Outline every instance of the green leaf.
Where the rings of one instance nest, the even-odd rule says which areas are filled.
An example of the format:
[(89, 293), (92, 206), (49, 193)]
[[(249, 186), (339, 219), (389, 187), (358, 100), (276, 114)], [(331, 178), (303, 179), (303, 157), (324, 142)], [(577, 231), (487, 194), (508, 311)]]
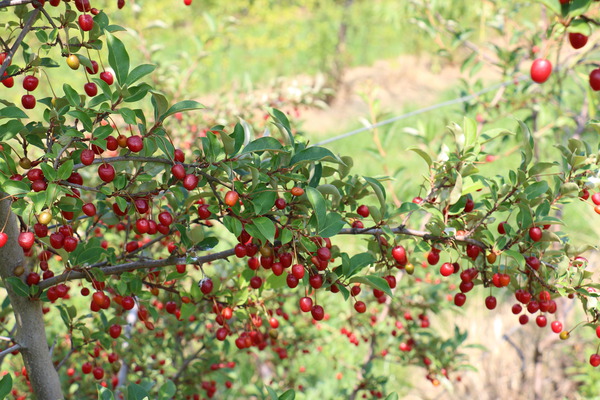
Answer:
[(383, 186), (380, 182), (375, 179), (369, 177), (363, 176), (363, 177), (372, 188), (376, 195), (380, 203), (382, 212), (384, 210), (386, 201), (386, 194), (385, 190)]
[(125, 84), (129, 72), (130, 60), (125, 45), (120, 40), (110, 33), (106, 32), (106, 36), (109, 54), (108, 59), (110, 65), (113, 69), (118, 83), (122, 86)]
[(274, 243), (274, 239), (276, 231), (275, 225), (273, 221), (266, 217), (260, 217), (252, 220), (252, 223), (250, 224), (256, 227), (263, 237), (271, 243)]
[(271, 399), (272, 400), (278, 400), (278, 396), (276, 392), (271, 388), (270, 387), (266, 387), (268, 393)]
[(159, 400), (168, 400), (172, 398), (176, 393), (177, 389), (175, 385), (171, 380), (167, 380), (161, 387), (159, 391)]
[(432, 160), (431, 158), (426, 152), (419, 148), (415, 147), (412, 147), (407, 150), (413, 151), (416, 153), (427, 163), (430, 168), (432, 164)]
[(160, 117), (160, 121), (162, 121), (169, 116), (179, 112), (183, 112), (193, 110), (204, 109), (205, 107), (200, 103), (196, 101), (192, 100), (185, 100), (175, 104), (168, 109), (165, 114)]
[(242, 224), (239, 219), (227, 215), (223, 217), (223, 225), (233, 234), (237, 237), (241, 234), (243, 228)]
[(251, 142), (242, 150), (241, 154), (254, 152), (273, 151), (281, 151), (283, 147), (280, 142), (276, 139), (270, 136), (266, 136), (255, 140)]
[(294, 400), (295, 398), (295, 392), (293, 389), (289, 389), (281, 395), (279, 396), (278, 400)]
[(258, 194), (252, 198), (252, 202), (254, 206), (255, 213), (258, 215), (264, 214), (266, 212), (272, 209), (277, 198), (277, 192), (268, 189)]
[(349, 261), (349, 268), (347, 274), (348, 278), (357, 273), (365, 267), (375, 262), (376, 260), (374, 256), (370, 253), (360, 253), (353, 256)]
[(3, 192), (13, 196), (26, 194), (30, 191), (30, 187), (26, 182), (10, 180), (5, 180), (7, 181), (3, 182), (0, 188)]
[(525, 259), (523, 255), (519, 252), (514, 250), (504, 250), (503, 254), (509, 257), (513, 258), (518, 265), (523, 266), (525, 265)]
[(306, 187), (306, 195), (314, 210), (317, 222), (317, 230), (320, 230), (326, 223), (327, 211), (326, 207), (326, 203), (321, 193), (316, 189), (312, 187)]
[(534, 183), (530, 185), (525, 189), (524, 193), (528, 200), (532, 200), (540, 196), (545, 193), (546, 193), (549, 188), (549, 187), (546, 181), (540, 181)]
[(327, 214), (326, 219), (324, 225), (319, 227), (318, 231), (318, 235), (324, 238), (332, 237), (339, 233), (346, 223), (342, 218), (340, 214), (333, 212)]
[(452, 205), (459, 201), (462, 196), (463, 188), (463, 181), (462, 177), (459, 173), (456, 177), (456, 181), (454, 186), (450, 194), (449, 199), (449, 204)]
[(536, 0), (537, 2), (542, 4), (544, 5), (553, 12), (558, 15), (562, 14), (561, 13), (561, 7), (559, 1), (555, 0)]
[(63, 90), (67, 99), (67, 100), (73, 107), (77, 107), (80, 105), (81, 101), (79, 94), (70, 85), (65, 83), (64, 85), (63, 83)]
[(475, 120), (471, 118), (464, 117), (463, 122), (463, 129), (465, 138), (464, 147), (465, 149), (475, 143), (477, 138), (477, 124)]
[(586, 36), (589, 36), (593, 33), (592, 28), (589, 23), (583, 20), (576, 19), (571, 22), (567, 28), (567, 32), (574, 33), (578, 33), (582, 34)]
[(316, 146), (314, 147), (309, 147), (305, 149), (300, 151), (293, 156), (290, 161), (290, 165), (293, 165), (304, 162), (322, 161), (341, 162), (331, 151), (325, 148)]
[(581, 15), (587, 12), (592, 3), (592, 0), (572, 0), (569, 4), (569, 11), (568, 16), (571, 17), (576, 17)]
[(27, 114), (19, 108), (14, 106), (10, 106), (4, 108), (0, 110), (0, 119), (3, 118), (17, 118), (19, 119), (24, 118), (28, 118)]
[(148, 392), (141, 386), (137, 384), (133, 384), (128, 385), (127, 390), (127, 400), (150, 400), (150, 398)]
[(29, 295), (29, 286), (19, 278), (17, 277), (12, 276), (5, 279), (9, 282), (13, 291), (17, 294), (22, 297), (28, 297)]
[(65, 180), (69, 178), (71, 174), (73, 169), (74, 163), (72, 159), (69, 159), (61, 165), (59, 166), (57, 174), (57, 179), (60, 180)]
[(356, 282), (365, 284), (382, 291), (392, 297), (392, 293), (389, 285), (386, 280), (378, 276), (374, 275), (369, 275), (365, 276), (356, 276), (350, 279), (351, 284)]
[(126, 85), (129, 86), (131, 85), (143, 77), (151, 73), (156, 69), (156, 65), (148, 64), (141, 64), (134, 68), (129, 74), (126, 81)]
[(46, 163), (41, 163), (39, 166), (44, 174), (44, 178), (48, 181), (52, 182), (56, 180), (56, 174), (57, 172), (53, 167)]
[(13, 384), (12, 377), (10, 373), (6, 375), (0, 380), (0, 400), (4, 399), (8, 396), (11, 391)]
[(528, 165), (531, 161), (533, 157), (533, 147), (534, 145), (533, 138), (529, 129), (529, 127), (522, 121), (520, 120), (518, 121), (520, 129), (520, 132), (522, 136), (522, 150), (523, 154), (522, 169)]
[(385, 399), (386, 400), (398, 400), (399, 398), (397, 393), (393, 392), (394, 393), (390, 393)]

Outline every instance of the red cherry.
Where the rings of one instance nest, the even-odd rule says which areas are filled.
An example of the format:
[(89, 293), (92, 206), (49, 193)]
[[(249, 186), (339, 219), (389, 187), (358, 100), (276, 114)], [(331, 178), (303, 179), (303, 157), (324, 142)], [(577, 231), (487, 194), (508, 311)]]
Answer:
[(275, 202), (275, 207), (280, 210), (285, 209), (286, 205), (287, 207), (286, 201), (282, 198), (277, 198)]
[(488, 296), (487, 298), (486, 296), (485, 303), (487, 309), (492, 310), (496, 308), (497, 302), (496, 298), (493, 296)]
[(537, 59), (532, 63), (530, 71), (531, 78), (534, 82), (539, 83), (544, 83), (548, 79), (552, 72), (552, 65), (550, 61), (546, 59)]
[(225, 204), (231, 207), (236, 206), (234, 205), (238, 204), (239, 198), (239, 194), (235, 191), (228, 191), (225, 196), (225, 201), (224, 199)]
[(547, 318), (543, 315), (538, 315), (536, 318), (536, 323), (541, 329), (541, 327), (545, 327), (547, 324)]
[(135, 306), (135, 302), (133, 298), (130, 296), (126, 296), (125, 298), (124, 296), (121, 302), (121, 306), (126, 310), (131, 310)]
[(595, 205), (600, 205), (600, 192), (597, 192), (592, 195), (592, 200)]
[(363, 217), (366, 218), (370, 215), (370, 211), (368, 207), (366, 205), (362, 205), (357, 208), (357, 214), (358, 214)]
[(591, 88), (595, 91), (599, 91), (600, 89), (600, 68), (596, 68), (590, 72), (589, 79), (589, 83)]
[(82, 164), (86, 165), (90, 165), (94, 162), (95, 156), (94, 152), (90, 149), (83, 149), (80, 155), (80, 160)]
[(199, 179), (196, 175), (192, 174), (186, 174), (183, 180), (183, 187), (189, 191), (193, 190), (197, 187), (199, 180)]
[(588, 41), (588, 37), (580, 33), (569, 33), (569, 41), (571, 45), (574, 49), (578, 49), (584, 47)]
[(466, 300), (466, 295), (463, 293), (456, 293), (456, 294), (454, 297), (454, 304), (459, 307), (461, 307), (465, 304)]
[[(207, 205), (203, 205), (198, 208), (198, 214), (201, 219), (207, 219), (211, 216), (211, 212), (209, 210), (209, 206)], [(245, 247), (245, 246), (240, 244), (241, 246)]]
[(590, 357), (590, 364), (594, 367), (598, 367), (600, 364), (600, 355), (598, 354), (592, 354)]
[(434, 265), (438, 263), (440, 258), (439, 253), (439, 252), (434, 251), (430, 251), (427, 256), (427, 261), (430, 265)]
[(82, 206), (82, 210), (84, 214), (90, 217), (95, 216), (97, 211), (95, 205), (92, 203), (87, 203)]
[(140, 152), (143, 148), (143, 141), (142, 137), (138, 135), (136, 135), (128, 137), (126, 143), (129, 150), (135, 153)]
[(186, 172), (185, 167), (181, 164), (176, 164), (172, 166), (171, 171), (172, 175), (178, 180), (182, 180), (186, 177)]
[(171, 214), (167, 211), (163, 211), (158, 215), (158, 219), (161, 224), (165, 226), (169, 226), (173, 222), (173, 218)]
[(6, 244), (8, 239), (8, 235), (6, 233), (2, 232), (0, 232), (0, 248), (4, 247)]
[(183, 3), (184, 1), (184, 5), (189, 6), (191, 5), (192, 1), (193, 0), (184, 0)]
[(26, 109), (32, 109), (34, 108), (36, 104), (36, 100), (34, 96), (29, 94), (27, 95), (23, 95), (21, 99), (22, 106)]
[(86, 67), (86, 70), (88, 74), (94, 75), (98, 73), (99, 69), (98, 63), (97, 62), (92, 60), (91, 62), (92, 66), (92, 68)]
[(322, 247), (317, 250), (317, 256), (320, 260), (325, 261), (329, 261), (331, 257), (331, 251), (326, 247)]
[(103, 378), (104, 376), (104, 372), (103, 368), (99, 367), (95, 367), (92, 372), (95, 379), (99, 380)]
[(31, 286), (33, 285), (37, 285), (40, 281), (40, 275), (34, 272), (30, 272), (27, 277), (26, 280), (27, 285)]
[(115, 324), (114, 324), (109, 327), (109, 333), (111, 337), (115, 339), (119, 337), (121, 333), (122, 329), (121, 325)]
[(311, 298), (309, 297), (302, 297), (299, 302), (300, 308), (303, 312), (307, 312), (311, 311), (313, 304), (313, 302)]
[(184, 163), (185, 159), (185, 155), (181, 149), (175, 149), (174, 152), (174, 160), (181, 163)]
[(402, 246), (395, 246), (392, 250), (392, 256), (398, 264), (402, 266), (406, 265), (408, 261), (405, 248)]
[(213, 289), (213, 283), (211, 279), (210, 278), (206, 278), (201, 281), (201, 283), (200, 288), (203, 294), (207, 295), (211, 293)]
[(323, 319), (324, 317), (324, 311), (323, 307), (319, 305), (316, 305), (312, 307), (311, 312), (312, 317), (317, 321), (319, 321)]
[(111, 72), (107, 71), (105, 71), (100, 74), (100, 79), (102, 79), (106, 84), (111, 85), (113, 84), (114, 80), (114, 78)]
[(558, 321), (553, 321), (551, 324), (551, 328), (553, 332), (558, 334), (559, 333), (562, 331), (563, 327), (562, 323)]
[(262, 279), (258, 276), (253, 276), (250, 281), (250, 285), (253, 289), (257, 289), (261, 287), (262, 283)]
[(450, 263), (446, 262), (448, 263), (443, 263), (440, 268), (440, 273), (441, 275), (446, 277), (452, 275), (454, 272), (454, 266)]
[(83, 12), (89, 12), (91, 9), (90, 1), (88, 0), (75, 0), (75, 5), (78, 11)]
[(68, 252), (73, 252), (76, 248), (78, 244), (78, 239), (73, 236), (69, 236), (64, 238), (63, 248)]
[(473, 260), (474, 260), (477, 258), (481, 251), (481, 248), (478, 246), (470, 244), (468, 244), (466, 248), (466, 252), (467, 256)]
[(355, 310), (359, 313), (364, 313), (366, 310), (366, 304), (362, 301), (357, 301), (354, 305)]
[(98, 89), (96, 83), (92, 82), (89, 82), (84, 85), (84, 90), (89, 97), (93, 97), (97, 95), (98, 91)]
[(82, 373), (87, 374), (91, 373), (93, 368), (92, 364), (88, 362), (82, 364), (81, 371), (82, 369)]
[(88, 14), (80, 14), (78, 18), (78, 22), (80, 27), (82, 31), (90, 31), (92, 30), (94, 25), (94, 21), (92, 16)]
[(98, 174), (101, 180), (107, 183), (113, 181), (115, 177), (115, 171), (112, 165), (108, 164), (101, 164), (98, 168)]
[(39, 82), (38, 78), (32, 75), (29, 75), (24, 78), (23, 83), (23, 88), (28, 91), (34, 91), (38, 86)]
[(517, 315), (521, 313), (522, 309), (522, 306), (519, 304), (517, 303), (513, 305), (511, 310), (513, 314)]
[(309, 283), (314, 289), (318, 289), (322, 287), (323, 283), (323, 279), (322, 275), (316, 274), (309, 277)]
[(502, 222), (497, 226), (498, 233), (502, 234), (506, 234), (505, 227), (507, 223), (508, 222)]
[(534, 226), (529, 229), (529, 236), (533, 242), (538, 242), (541, 240), (542, 236), (542, 232), (541, 228), (537, 227)]
[(469, 212), (473, 211), (475, 205), (474, 201), (470, 198), (468, 198), (465, 205), (464, 210), (465, 213), (469, 213)]
[(21, 232), (18, 237), (18, 243), (25, 251), (31, 249), (34, 243), (35, 239), (34, 234), (31, 232)]

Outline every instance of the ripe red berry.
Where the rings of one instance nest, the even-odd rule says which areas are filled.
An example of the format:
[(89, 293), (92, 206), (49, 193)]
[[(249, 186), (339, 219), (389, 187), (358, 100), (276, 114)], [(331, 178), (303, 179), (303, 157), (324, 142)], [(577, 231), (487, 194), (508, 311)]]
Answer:
[(558, 334), (559, 333), (562, 331), (563, 327), (562, 323), (558, 321), (553, 321), (551, 324), (551, 328), (553, 332)]
[(485, 303), (487, 309), (492, 310), (496, 308), (497, 302), (496, 298), (493, 296), (488, 296), (487, 298), (486, 296)]
[(322, 275), (316, 274), (309, 277), (309, 283), (314, 289), (318, 289), (322, 287), (323, 283), (323, 279)]
[(0, 232), (0, 248), (4, 247), (6, 244), (8, 240), (8, 235), (6, 233), (2, 232)]
[(362, 205), (357, 208), (357, 214), (358, 214), (363, 217), (366, 218), (370, 215), (370, 211), (368, 207), (366, 205)]
[(331, 251), (326, 247), (322, 247), (317, 250), (317, 256), (320, 260), (325, 261), (329, 261), (331, 257)]
[(258, 276), (253, 276), (250, 281), (250, 285), (253, 289), (257, 289), (261, 287), (262, 283), (262, 279)]
[[(201, 219), (207, 219), (211, 216), (211, 212), (209, 210), (209, 206), (205, 204), (206, 205), (201, 205), (198, 209), (198, 214)], [(244, 245), (241, 246), (245, 247)]]
[(93, 367), (91, 363), (87, 362), (86, 362), (82, 365), (81, 369), (83, 374), (88, 374), (92, 372)]
[(454, 297), (454, 303), (456, 306), (461, 307), (465, 304), (466, 300), (466, 295), (463, 293), (456, 293)]
[(99, 380), (103, 378), (104, 376), (104, 372), (103, 368), (99, 367), (95, 367), (92, 372), (95, 379)]
[(38, 78), (32, 75), (29, 75), (24, 78), (23, 83), (23, 88), (28, 91), (34, 91), (38, 86), (39, 82)]
[(213, 289), (213, 283), (211, 279), (210, 278), (206, 278), (201, 281), (200, 288), (203, 294), (207, 295), (211, 293)]
[(91, 15), (87, 14), (80, 14), (78, 18), (78, 22), (80, 27), (82, 31), (90, 31), (93, 29), (94, 23), (93, 18)]
[(300, 308), (303, 312), (307, 312), (311, 311), (313, 304), (313, 302), (311, 298), (309, 297), (302, 297), (299, 302)]
[(507, 222), (502, 222), (498, 225), (497, 230), (499, 234), (504, 234), (506, 233), (505, 228), (505, 224), (506, 226)]
[(440, 268), (440, 273), (441, 275), (446, 277), (449, 276), (454, 273), (454, 267), (451, 263), (445, 262), (447, 263), (443, 263)]
[(183, 3), (184, 1), (184, 5), (189, 6), (191, 5), (192, 1), (193, 0), (184, 0)]
[(280, 210), (284, 209), (287, 205), (285, 199), (281, 198), (277, 198), (275, 202), (275, 207)]
[(399, 265), (403, 266), (407, 264), (408, 260), (407, 261), (407, 256), (405, 248), (402, 246), (395, 246), (392, 250), (392, 256)]
[(35, 240), (34, 234), (31, 232), (21, 232), (18, 237), (18, 244), (26, 251), (32, 248), (33, 245)]
[(172, 166), (171, 171), (172, 175), (178, 180), (182, 180), (186, 177), (186, 172), (185, 167), (181, 164), (176, 164)]
[(135, 153), (140, 152), (143, 148), (143, 140), (141, 136), (137, 135), (133, 135), (133, 136), (128, 137), (126, 143), (129, 150)]
[(548, 79), (552, 72), (552, 65), (550, 61), (546, 59), (537, 59), (532, 63), (530, 71), (531, 78), (534, 82), (539, 83), (544, 83)]
[(121, 333), (122, 329), (121, 325), (115, 324), (114, 324), (109, 327), (109, 333), (111, 337), (115, 339), (119, 337)]
[(68, 236), (64, 238), (63, 248), (68, 252), (73, 252), (76, 248), (78, 244), (78, 240), (76, 237), (72, 236)]
[(366, 304), (362, 301), (357, 301), (354, 305), (355, 310), (359, 313), (364, 313), (366, 310)]
[(80, 155), (80, 160), (82, 164), (86, 165), (90, 165), (94, 162), (95, 156), (94, 152), (90, 149), (83, 149)]
[(115, 171), (112, 165), (104, 163), (105, 164), (101, 164), (98, 168), (98, 175), (102, 181), (108, 183), (114, 180), (115, 176)]
[(236, 206), (234, 205), (238, 204), (239, 198), (239, 194), (235, 191), (228, 191), (225, 196), (224, 200), (225, 204), (231, 207)]
[(189, 191), (193, 190), (197, 187), (199, 180), (199, 179), (196, 175), (192, 174), (186, 174), (183, 180), (183, 187)]
[(111, 72), (107, 71), (105, 71), (100, 74), (100, 79), (101, 79), (106, 83), (109, 85), (112, 85), (114, 81), (114, 78)]
[(173, 222), (173, 218), (171, 214), (167, 211), (163, 211), (158, 215), (158, 219), (161, 224), (165, 226), (169, 226)]
[(547, 324), (547, 318), (543, 315), (538, 315), (536, 318), (536, 324), (541, 328), (546, 326)]
[(93, 75), (97, 74), (99, 70), (99, 66), (97, 62), (93, 60), (91, 60), (92, 68), (88, 67), (86, 67), (86, 70), (88, 74)]
[(32, 285), (36, 285), (39, 283), (40, 279), (40, 275), (34, 272), (30, 272), (27, 276), (26, 281), (27, 285), (32, 286)]
[(93, 97), (97, 95), (98, 91), (98, 89), (96, 83), (92, 82), (89, 82), (84, 85), (84, 90), (89, 97)]
[(430, 251), (427, 256), (427, 261), (430, 265), (434, 265), (438, 263), (440, 258), (439, 252), (434, 251)]
[(34, 96), (29, 94), (25, 95), (23, 95), (21, 99), (22, 106), (26, 109), (32, 109), (34, 108), (36, 104), (36, 100)]
[(324, 310), (322, 306), (318, 305), (314, 305), (311, 310), (311, 314), (314, 320), (319, 321), (323, 319), (324, 317)]
[(574, 49), (578, 49), (584, 47), (588, 41), (588, 37), (580, 33), (575, 33), (571, 32), (573, 33), (569, 33), (569, 41), (571, 45)]
[(474, 201), (470, 198), (467, 198), (466, 205), (465, 203), (464, 211), (465, 213), (469, 213), (469, 212), (473, 211), (475, 205)]
[(530, 237), (532, 241), (537, 242), (541, 240), (542, 236), (542, 232), (541, 228), (534, 226), (529, 229), (529, 237)]
[(598, 367), (600, 364), (600, 355), (598, 354), (592, 354), (590, 357), (590, 364), (594, 367)]
[(82, 206), (82, 210), (84, 214), (90, 217), (95, 216), (97, 211), (95, 205), (92, 203), (87, 203)]
[(124, 296), (121, 302), (121, 306), (126, 310), (131, 310), (135, 306), (135, 302), (133, 298), (130, 296), (126, 296), (125, 298)]

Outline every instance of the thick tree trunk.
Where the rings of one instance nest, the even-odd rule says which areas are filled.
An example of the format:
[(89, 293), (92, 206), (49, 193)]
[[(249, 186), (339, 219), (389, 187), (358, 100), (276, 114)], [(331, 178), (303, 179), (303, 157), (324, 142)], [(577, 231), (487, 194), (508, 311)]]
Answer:
[[(23, 251), (18, 244), (19, 227), (17, 219), (10, 209), (11, 201), (6, 195), (0, 192), (0, 196), (5, 200), (0, 200), (0, 227), (5, 226), (4, 232), (8, 235), (8, 243), (0, 249), (0, 275), (7, 290), (16, 320), (15, 342), (22, 347), (20, 351), (36, 398), (40, 400), (58, 400), (64, 398), (58, 374), (52, 362), (47, 341), (43, 316), (41, 301), (32, 300), (20, 296), (13, 291), (6, 280), (9, 276), (14, 276), (13, 271), (17, 266), (24, 263)], [(23, 279), (28, 272), (26, 268), (26, 272), (22, 275)]]

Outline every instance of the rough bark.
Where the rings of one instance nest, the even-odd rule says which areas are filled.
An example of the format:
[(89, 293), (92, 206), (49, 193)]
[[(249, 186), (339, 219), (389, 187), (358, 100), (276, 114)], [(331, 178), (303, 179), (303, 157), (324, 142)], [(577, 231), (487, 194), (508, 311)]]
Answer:
[[(15, 341), (22, 346), (20, 353), (23, 359), (33, 390), (36, 400), (59, 400), (64, 398), (58, 374), (52, 362), (47, 340), (43, 316), (41, 301), (35, 300), (20, 296), (13, 291), (6, 280), (9, 276), (14, 276), (13, 271), (15, 267), (24, 263), (23, 251), (18, 244), (19, 227), (17, 219), (10, 209), (11, 201), (6, 195), (0, 192), (1, 199), (0, 204), (0, 227), (5, 226), (4, 231), (9, 237), (7, 244), (0, 251), (0, 275), (7, 290), (16, 321)], [(22, 275), (22, 279), (27, 275), (27, 271)]]

